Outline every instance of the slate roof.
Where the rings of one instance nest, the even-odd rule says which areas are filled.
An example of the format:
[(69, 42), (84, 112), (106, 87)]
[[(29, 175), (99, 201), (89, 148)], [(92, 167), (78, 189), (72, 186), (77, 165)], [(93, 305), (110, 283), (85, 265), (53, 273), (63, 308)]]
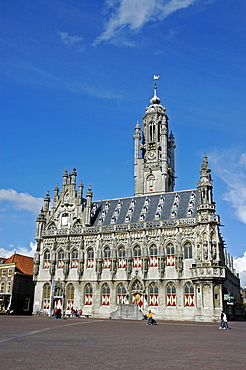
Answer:
[(24, 274), (31, 275), (33, 275), (33, 258), (15, 253), (12, 256), (7, 259), (6, 258), (5, 264), (14, 263), (16, 264), (15, 269), (16, 267), (16, 270)]
[(96, 201), (92, 203), (91, 222), (91, 226), (103, 225), (120, 224), (131, 223), (144, 221), (165, 220), (179, 218), (195, 217), (196, 213), (196, 208), (198, 204), (198, 193), (197, 188), (193, 190), (188, 190), (175, 192), (171, 192), (160, 194), (156, 194), (138, 197), (120, 198), (101, 201)]

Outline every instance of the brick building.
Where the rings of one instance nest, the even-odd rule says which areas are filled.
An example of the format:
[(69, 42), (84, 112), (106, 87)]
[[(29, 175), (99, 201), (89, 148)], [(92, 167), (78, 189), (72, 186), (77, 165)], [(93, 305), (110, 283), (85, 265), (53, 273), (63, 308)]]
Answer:
[(33, 273), (33, 258), (15, 253), (11, 257), (7, 258), (0, 258), (0, 310), (2, 313), (12, 311), (16, 314), (31, 314), (32, 312), (34, 292)]

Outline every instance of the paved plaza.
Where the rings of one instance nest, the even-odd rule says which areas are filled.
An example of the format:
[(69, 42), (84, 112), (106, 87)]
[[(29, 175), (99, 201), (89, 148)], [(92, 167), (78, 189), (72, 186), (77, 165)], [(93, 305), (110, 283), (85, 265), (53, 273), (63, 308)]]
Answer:
[(161, 321), (155, 326), (147, 326), (146, 321), (73, 318), (57, 320), (45, 317), (0, 316), (0, 352), (1, 360), (0, 369), (5, 370), (15, 369), (20, 370), (29, 369), (33, 370), (46, 369), (144, 369), (242, 369), (246, 362), (246, 322), (229, 322), (230, 330), (218, 330), (218, 323), (185, 322)]

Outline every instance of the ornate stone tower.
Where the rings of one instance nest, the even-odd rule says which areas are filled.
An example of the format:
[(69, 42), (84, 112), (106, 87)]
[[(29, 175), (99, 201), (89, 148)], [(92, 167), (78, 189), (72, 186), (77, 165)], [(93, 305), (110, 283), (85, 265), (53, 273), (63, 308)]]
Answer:
[(146, 109), (142, 124), (142, 137), (141, 134), (141, 129), (138, 123), (135, 128), (134, 139), (134, 168), (135, 190), (135, 196), (140, 196), (157, 193), (170, 192), (174, 190), (175, 175), (174, 164), (174, 150), (175, 146), (174, 137), (171, 132), (169, 136), (168, 123), (168, 117), (166, 113), (166, 109), (161, 105), (161, 101), (157, 96), (157, 87), (155, 81), (154, 86), (154, 96), (150, 101), (151, 105)]

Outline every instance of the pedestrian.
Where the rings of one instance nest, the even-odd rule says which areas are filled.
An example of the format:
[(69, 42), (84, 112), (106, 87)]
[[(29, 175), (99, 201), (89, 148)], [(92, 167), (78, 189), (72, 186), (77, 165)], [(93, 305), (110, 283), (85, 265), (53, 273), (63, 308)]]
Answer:
[(54, 318), (57, 319), (58, 317), (58, 310), (56, 306), (54, 309)]
[(153, 325), (153, 312), (152, 314), (151, 310), (149, 310), (148, 315), (148, 324), (146, 325)]
[(223, 329), (229, 329), (228, 323), (227, 320), (227, 315), (224, 313), (223, 317), (224, 325)]
[(222, 309), (220, 319), (220, 325), (219, 329), (223, 329), (224, 327), (224, 313)]

